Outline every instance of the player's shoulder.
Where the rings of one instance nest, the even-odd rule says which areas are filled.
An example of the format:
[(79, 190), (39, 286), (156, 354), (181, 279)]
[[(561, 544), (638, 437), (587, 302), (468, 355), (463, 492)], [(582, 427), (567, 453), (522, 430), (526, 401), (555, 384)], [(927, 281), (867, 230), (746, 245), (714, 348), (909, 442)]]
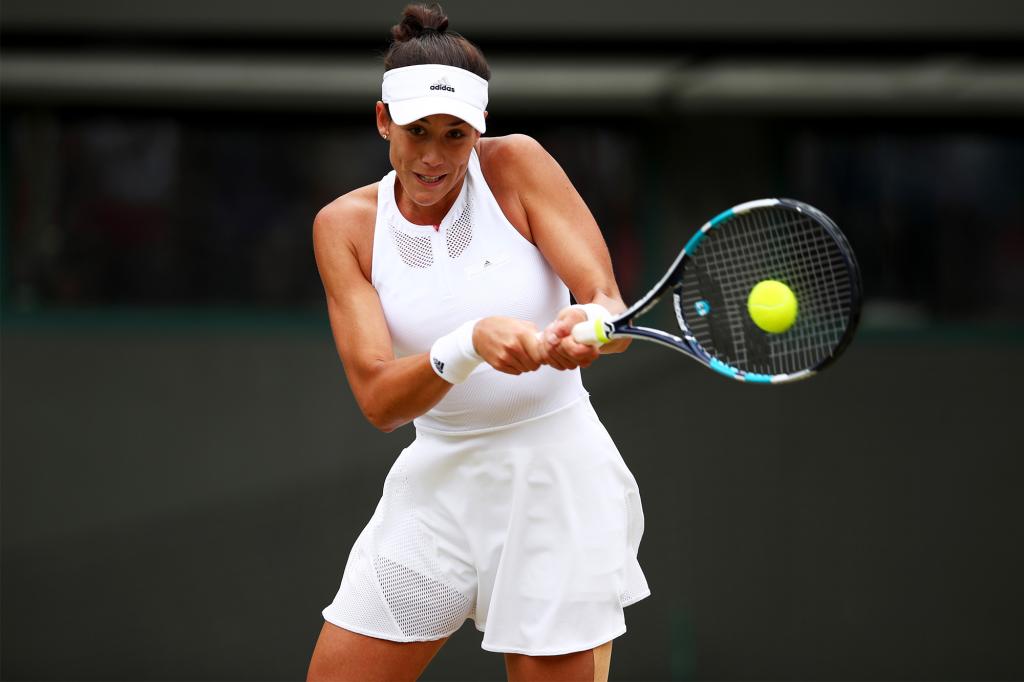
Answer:
[(499, 199), (503, 196), (520, 196), (531, 187), (538, 178), (549, 177), (550, 172), (557, 164), (552, 157), (536, 139), (524, 134), (514, 134), (505, 136), (481, 139), (479, 152), (481, 167), (488, 184)]
[(499, 171), (506, 167), (522, 168), (550, 158), (549, 154), (537, 140), (525, 134), (512, 134), (505, 136), (486, 138), (480, 138), (480, 150), (481, 164), (486, 167), (491, 166)]
[(526, 197), (546, 194), (552, 186), (562, 186), (563, 173), (560, 166), (550, 153), (536, 140), (528, 135), (516, 134), (507, 136), (487, 139), (488, 144), (480, 149), (481, 165), (486, 181), (501, 204), (502, 197), (514, 196), (520, 204), (530, 200)]
[(379, 183), (374, 183), (347, 193), (330, 202), (317, 213), (313, 223), (313, 244), (318, 263), (323, 264), (329, 262), (341, 263), (353, 257), (368, 280), (369, 275), (377, 208), (377, 188)]
[(352, 190), (338, 198), (317, 212), (313, 222), (313, 245), (318, 251), (327, 247), (345, 246), (356, 253), (373, 246), (374, 224), (377, 219), (377, 182)]
[(339, 197), (320, 209), (314, 220), (314, 231), (333, 230), (347, 230), (356, 228), (360, 225), (373, 224), (376, 218), (377, 202), (377, 192), (378, 182), (353, 190)]

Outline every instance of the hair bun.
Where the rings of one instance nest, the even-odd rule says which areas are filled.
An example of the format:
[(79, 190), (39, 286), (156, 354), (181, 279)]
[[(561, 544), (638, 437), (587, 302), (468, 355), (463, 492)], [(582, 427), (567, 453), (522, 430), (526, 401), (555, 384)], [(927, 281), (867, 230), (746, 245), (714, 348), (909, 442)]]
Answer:
[(439, 4), (435, 3), (429, 6), (416, 4), (410, 4), (404, 9), (401, 22), (391, 28), (392, 39), (396, 42), (405, 42), (419, 37), (427, 32), (445, 33), (448, 26), (448, 19)]

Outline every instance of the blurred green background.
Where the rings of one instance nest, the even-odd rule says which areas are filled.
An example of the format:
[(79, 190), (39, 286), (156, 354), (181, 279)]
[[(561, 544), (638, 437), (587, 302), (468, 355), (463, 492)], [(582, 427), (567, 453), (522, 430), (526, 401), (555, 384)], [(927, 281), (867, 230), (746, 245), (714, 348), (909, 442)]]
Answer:
[[(626, 300), (646, 292), (696, 226), (727, 206), (761, 196), (791, 196), (821, 207), (844, 229), (861, 260), (867, 297), (861, 331), (842, 361), (812, 382), (766, 390), (735, 385), (672, 353), (640, 345), (585, 372), (583, 381), (643, 490), (647, 527), (640, 555), (654, 595), (626, 611), (630, 632), (615, 642), (613, 680), (1008, 680), (1024, 678), (1019, 612), (1024, 606), (1021, 386), (1024, 376), (1024, 11), (1017, 2), (990, 0), (946, 8), (909, 0), (822, 3), (525, 2), (510, 4), (444, 3), (453, 27), (481, 45), (493, 68), (488, 135), (524, 132), (538, 138), (566, 169), (603, 229)], [(390, 168), (372, 120), (387, 35), (402, 5), (296, 1), (139, 3), (6, 0), (0, 7), (0, 534), (0, 676), (6, 680), (302, 680), (325, 606), (335, 594), (351, 543), (370, 516), (393, 458), (413, 437), (411, 426), (383, 436), (364, 421), (350, 394), (330, 336), (310, 242), (312, 216), (334, 197), (376, 180)], [(484, 652), (471, 625), (452, 639), (424, 676), (434, 680), (503, 679), (502, 657)]]

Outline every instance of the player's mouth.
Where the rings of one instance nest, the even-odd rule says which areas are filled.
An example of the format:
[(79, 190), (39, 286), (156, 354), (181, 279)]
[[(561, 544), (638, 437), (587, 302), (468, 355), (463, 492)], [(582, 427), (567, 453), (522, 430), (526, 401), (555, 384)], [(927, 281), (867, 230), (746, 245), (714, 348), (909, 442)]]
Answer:
[(431, 176), (414, 173), (421, 184), (430, 187), (436, 187), (443, 181), (447, 174), (444, 174)]

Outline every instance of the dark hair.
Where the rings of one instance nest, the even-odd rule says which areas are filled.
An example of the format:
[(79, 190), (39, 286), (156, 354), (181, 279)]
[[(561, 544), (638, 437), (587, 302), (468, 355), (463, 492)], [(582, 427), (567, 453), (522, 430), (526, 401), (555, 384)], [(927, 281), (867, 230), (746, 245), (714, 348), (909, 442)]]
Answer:
[(403, 12), (401, 22), (391, 28), (392, 43), (384, 55), (385, 71), (402, 67), (424, 64), (441, 64), (460, 68), (476, 74), (486, 80), (490, 80), (490, 70), (486, 60), (478, 47), (458, 33), (448, 31), (448, 19), (439, 4), (435, 3), (429, 6), (414, 4), (407, 5)]

